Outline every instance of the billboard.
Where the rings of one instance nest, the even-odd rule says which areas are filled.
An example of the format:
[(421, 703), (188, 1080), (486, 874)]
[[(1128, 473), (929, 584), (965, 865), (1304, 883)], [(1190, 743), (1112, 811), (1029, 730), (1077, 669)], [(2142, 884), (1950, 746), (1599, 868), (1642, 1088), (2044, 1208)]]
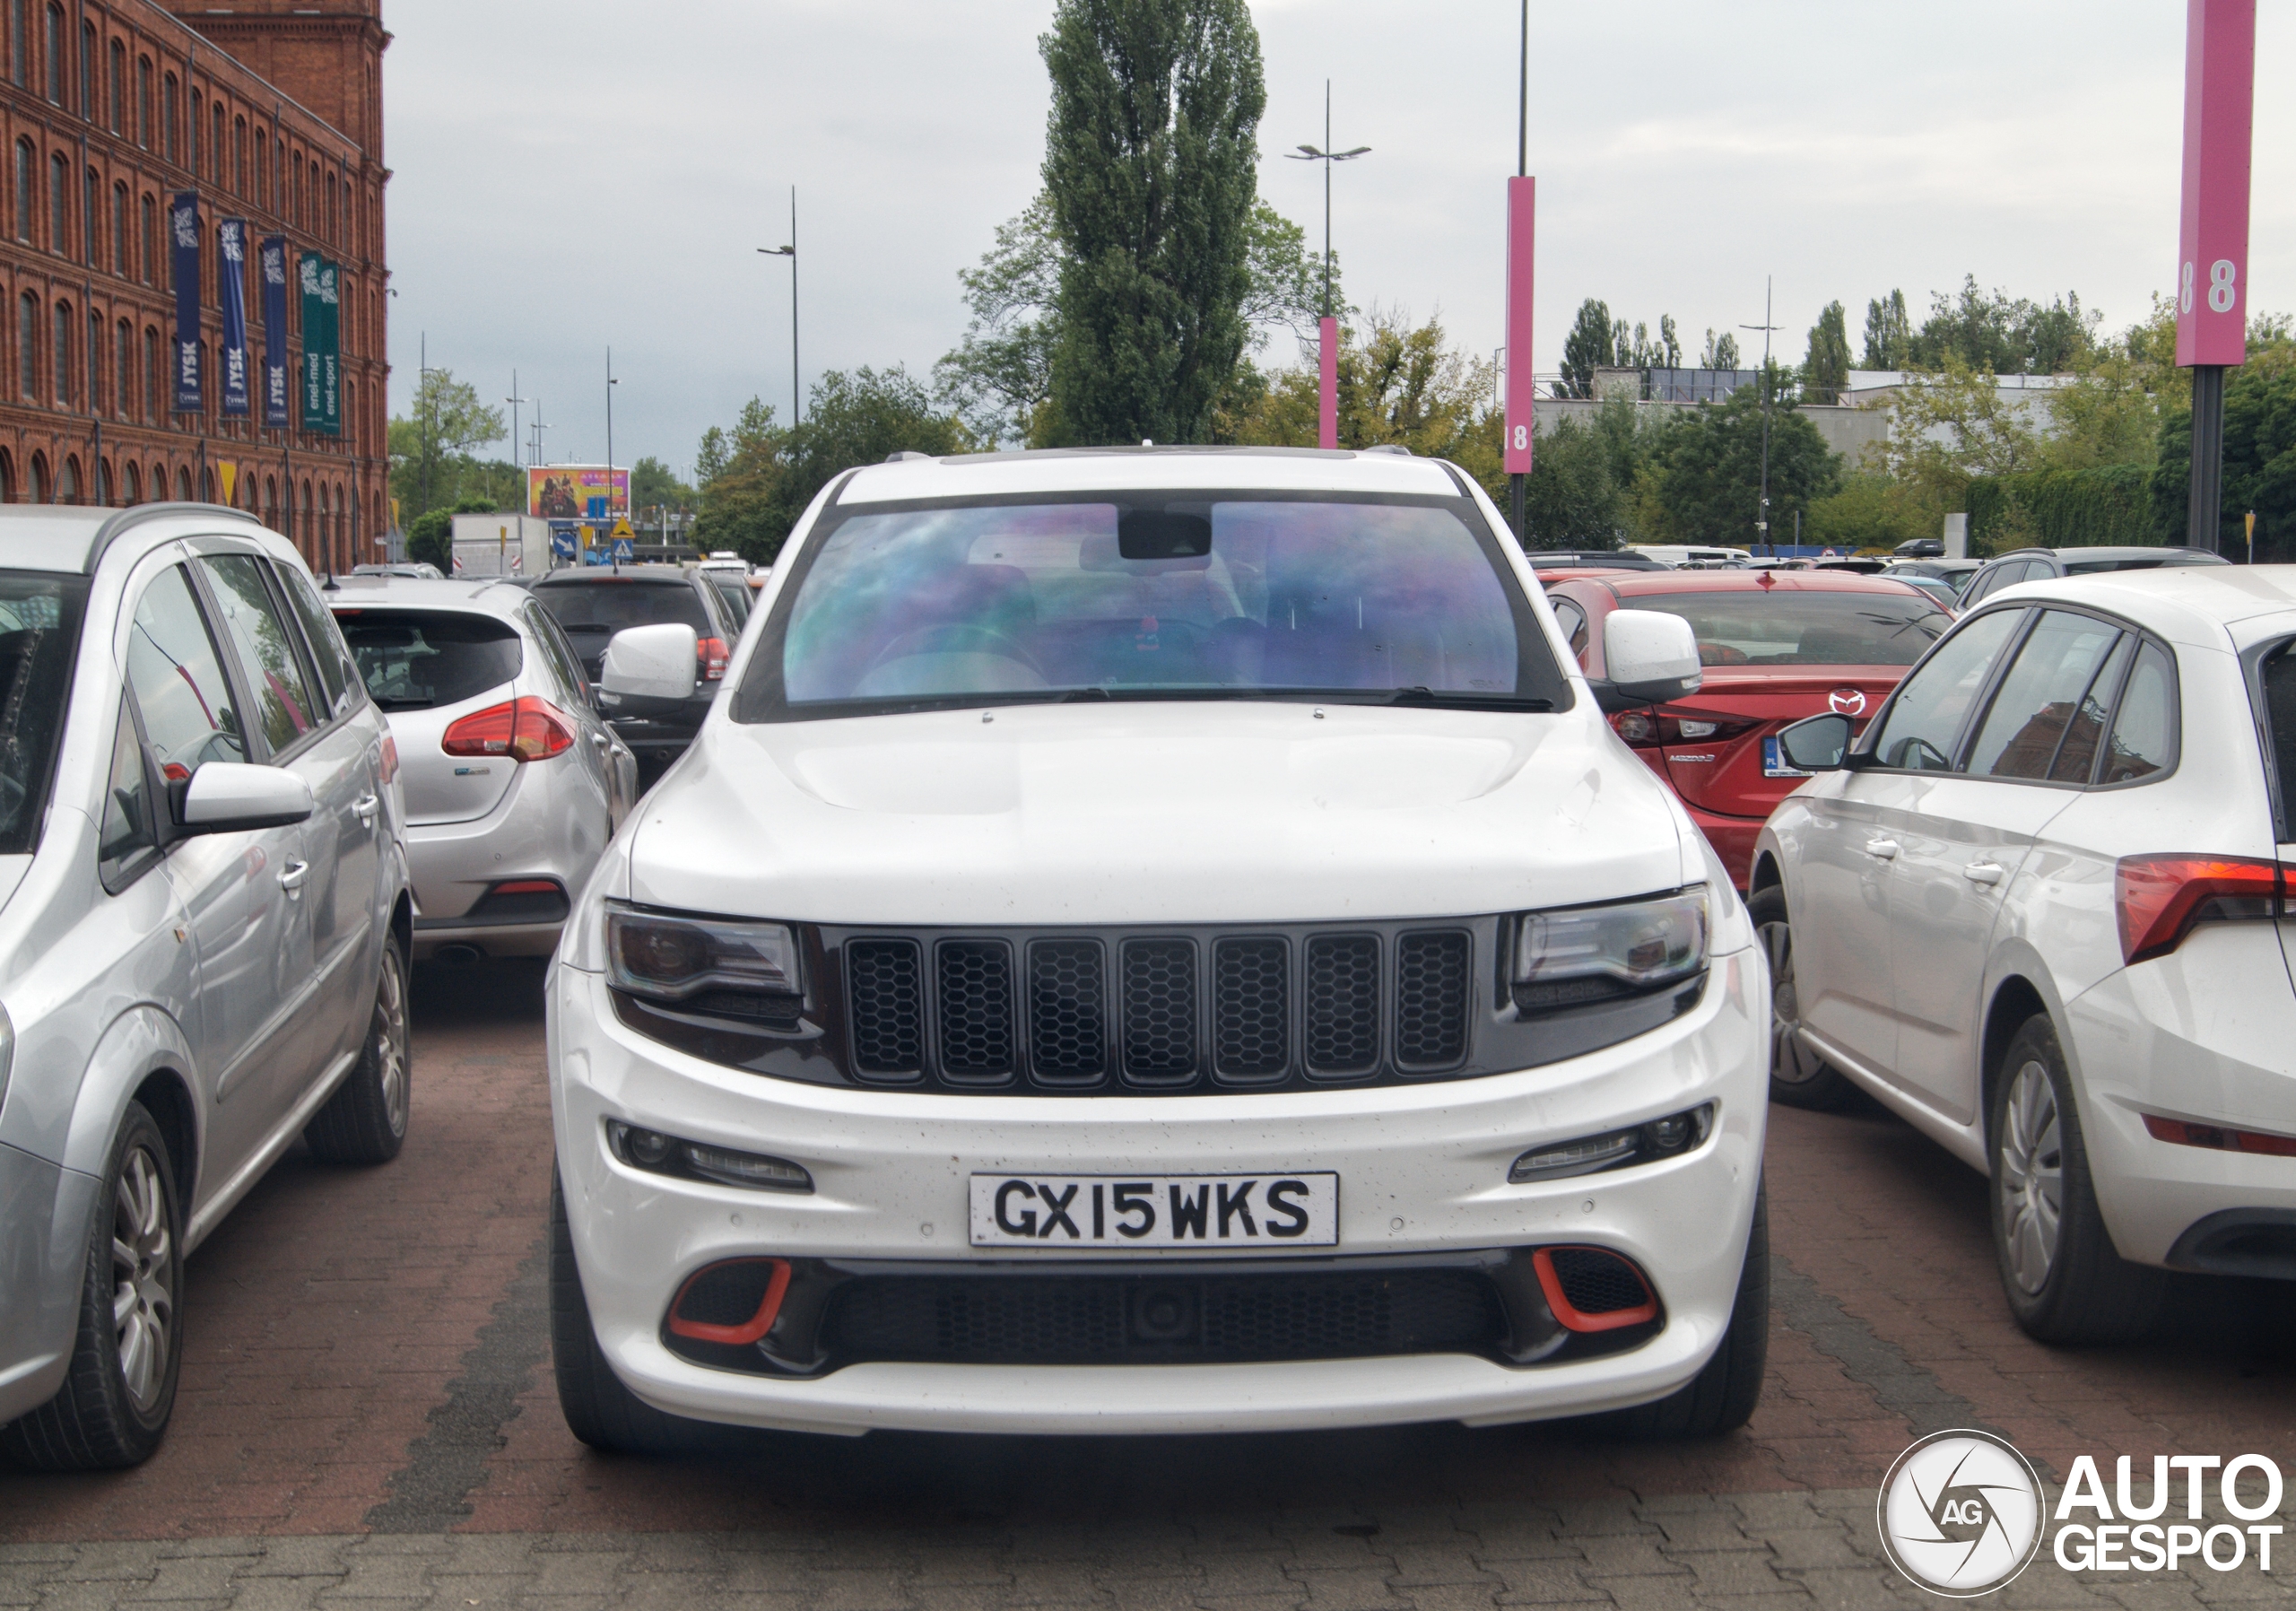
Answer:
[(527, 514), (552, 520), (594, 520), (609, 522), (630, 512), (630, 470), (594, 466), (529, 466)]

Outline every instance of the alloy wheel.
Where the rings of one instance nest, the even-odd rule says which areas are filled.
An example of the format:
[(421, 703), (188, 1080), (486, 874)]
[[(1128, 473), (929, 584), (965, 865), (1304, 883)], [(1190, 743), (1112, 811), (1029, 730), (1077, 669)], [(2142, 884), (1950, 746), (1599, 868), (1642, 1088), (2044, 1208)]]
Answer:
[(2015, 1070), (2007, 1099), (1999, 1150), (2000, 1221), (2005, 1251), (2013, 1276), (2025, 1293), (2039, 1294), (2048, 1279), (2058, 1251), (2063, 1203), (2062, 1129), (2054, 1084), (2045, 1064), (2032, 1058)]
[(407, 1126), (410, 1100), (407, 1014), (404, 970), (396, 951), (387, 946), (371, 1029), (373, 1056), (387, 1121), (393, 1136), (404, 1136)]
[(174, 1249), (166, 1196), (156, 1159), (146, 1148), (137, 1145), (123, 1162), (116, 1187), (112, 1253), (114, 1292), (112, 1311), (117, 1357), (126, 1391), (138, 1410), (149, 1411), (160, 1399), (168, 1380), (169, 1352), (174, 1341)]
[(1784, 921), (1762, 924), (1758, 931), (1770, 967), (1773, 992), (1772, 1014), (1771, 1078), (1783, 1084), (1796, 1085), (1810, 1083), (1826, 1072), (1824, 1064), (1803, 1044), (1797, 1032), (1799, 1026), (1798, 997), (1795, 977), (1791, 926)]

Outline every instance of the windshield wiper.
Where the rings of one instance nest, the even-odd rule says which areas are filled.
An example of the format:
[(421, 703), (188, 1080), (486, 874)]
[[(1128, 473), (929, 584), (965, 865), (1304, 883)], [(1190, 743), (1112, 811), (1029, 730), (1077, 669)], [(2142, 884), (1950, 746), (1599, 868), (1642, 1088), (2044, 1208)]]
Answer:
[(1481, 693), (1461, 691), (1435, 691), (1422, 684), (1391, 689), (1382, 695), (1378, 691), (1344, 692), (1325, 697), (1345, 702), (1430, 705), (1537, 712), (1552, 711), (1553, 702), (1545, 698)]

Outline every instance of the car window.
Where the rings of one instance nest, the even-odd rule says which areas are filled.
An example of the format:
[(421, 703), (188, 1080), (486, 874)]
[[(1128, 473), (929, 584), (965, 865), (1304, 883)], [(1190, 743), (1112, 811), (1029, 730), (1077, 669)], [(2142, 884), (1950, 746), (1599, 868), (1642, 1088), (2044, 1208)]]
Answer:
[(221, 657), (183, 568), (175, 565), (161, 573), (148, 586), (133, 616), (126, 675), (144, 723), (145, 736), (169, 780), (182, 781), (207, 760), (243, 762), (248, 759), (234, 693), (222, 670)]
[(37, 848), (63, 730), (66, 697), (83, 614), (87, 584), (79, 578), (26, 572), (0, 572), (0, 854), (25, 854)]
[(261, 562), (251, 554), (202, 555), (196, 560), (213, 586), (227, 636), (237, 649), (240, 667), (247, 675), (257, 729), (273, 753), (286, 750), (324, 721), (292, 638), (265, 581)]
[(1874, 752), (1883, 766), (1906, 770), (1951, 770), (1955, 745), (1970, 708), (1985, 686), (1990, 669), (2026, 613), (2012, 608), (1970, 618), (1964, 626), (1944, 641), (1929, 659), (1905, 680), (1890, 704)]
[(2270, 744), (2276, 771), (2281, 820), (2276, 836), (2281, 843), (2296, 842), (2296, 643), (2283, 645), (2262, 664), (2260, 670)]
[(2093, 756), (2096, 732), (2101, 728), (2103, 710), (2094, 706), (2090, 695), (2120, 633), (2119, 628), (2086, 615), (2061, 610), (2045, 611), (2019, 649), (1980, 727), (1967, 765), (1971, 775), (2042, 780), (2049, 776), (2061, 747), (2086, 720), (2089, 730), (2083, 746)]
[(1701, 663), (1709, 666), (1842, 665), (1911, 666), (1947, 631), (1953, 620), (1918, 590), (1804, 591), (1788, 586), (1675, 594), (1627, 594), (1621, 607), (1671, 614), (1689, 622), (1697, 639)]
[(291, 566), (274, 566), (274, 573), (283, 584), (295, 615), (300, 621), (325, 690), (329, 711), (340, 714), (359, 679), (359, 674), (330, 613), (323, 606), (309, 578)]
[(717, 579), (712, 583), (735, 628), (737, 631), (746, 622), (750, 610), (750, 590), (745, 580), (736, 579)]
[(700, 637), (718, 635), (697, 590), (685, 581), (662, 582), (601, 578), (535, 588), (535, 596), (570, 634), (590, 631), (616, 631), (627, 627), (661, 623), (678, 623), (692, 627)]
[(1575, 601), (1566, 597), (1550, 597), (1550, 605), (1571, 653), (1583, 660), (1589, 640), (1588, 621), (1584, 608)]
[(1974, 603), (2022, 579), (2030, 566), (2024, 562), (2013, 562), (2005, 563), (1982, 574), (1978, 579), (1970, 597), (1970, 602)]
[(2176, 758), (2176, 680), (2169, 656), (2159, 645), (2147, 641), (2137, 653), (2115, 717), (2112, 735), (2099, 781), (2106, 785), (2139, 781), (2172, 767)]
[(386, 711), (416, 710), (459, 703), (512, 682), (523, 666), (523, 652), (515, 627), (492, 616), (468, 612), (362, 609), (341, 610), (338, 619), (362, 679), (376, 702)]
[(114, 749), (99, 836), (99, 874), (105, 889), (115, 893), (126, 887), (157, 851), (145, 771), (131, 710), (124, 696), (120, 705)]
[(2106, 663), (2083, 695), (2079, 710), (2048, 776), (2053, 781), (2088, 784), (2093, 776), (2104, 731), (2116, 694), (2125, 680), (2139, 640), (2135, 633), (2123, 631)]
[(562, 697), (578, 704), (588, 702), (588, 685), (577, 659), (552, 616), (539, 605), (530, 601), (524, 608), (525, 617), (547, 667), (560, 687)]

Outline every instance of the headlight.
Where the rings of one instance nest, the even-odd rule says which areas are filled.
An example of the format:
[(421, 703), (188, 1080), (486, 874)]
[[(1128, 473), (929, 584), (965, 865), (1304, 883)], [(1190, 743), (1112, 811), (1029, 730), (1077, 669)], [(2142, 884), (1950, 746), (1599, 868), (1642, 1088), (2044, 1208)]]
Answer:
[(1702, 886), (1631, 901), (1528, 913), (1518, 918), (1512, 970), (1513, 992), (1518, 1008), (1534, 1011), (1571, 1006), (1658, 990), (1697, 976), (1707, 964), (1709, 929), (1708, 893)]
[(639, 910), (609, 902), (606, 916), (607, 972), (612, 987), (634, 994), (670, 1001), (683, 1000), (708, 989), (782, 996), (800, 995), (802, 981), (796, 936), (788, 924), (681, 917)]

